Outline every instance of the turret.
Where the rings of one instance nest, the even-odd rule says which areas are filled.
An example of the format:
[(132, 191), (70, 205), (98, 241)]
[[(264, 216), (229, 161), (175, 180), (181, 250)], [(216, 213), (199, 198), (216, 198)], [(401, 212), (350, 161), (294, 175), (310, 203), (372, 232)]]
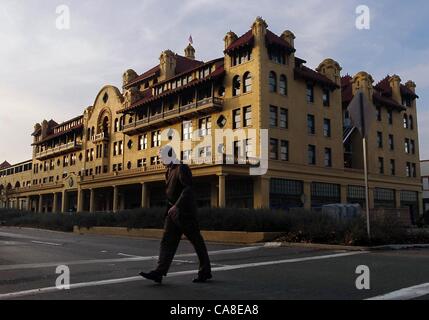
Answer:
[(374, 81), (371, 75), (366, 72), (362, 71), (357, 74), (353, 77), (352, 84), (353, 96), (358, 90), (362, 89), (365, 95), (372, 101), (373, 91), (374, 93), (373, 85)]
[(184, 53), (185, 51), (185, 57), (192, 60), (195, 60), (195, 51), (194, 47), (190, 44), (185, 48)]
[(338, 62), (332, 59), (325, 59), (318, 67), (316, 70), (328, 78), (332, 81), (339, 86), (341, 86), (341, 74), (340, 74), (342, 69)]
[(397, 103), (402, 104), (402, 99), (400, 87), (401, 83), (401, 78), (397, 75), (393, 75), (389, 80), (390, 87), (392, 88), (392, 97)]
[(170, 50), (165, 50), (167, 51), (162, 52), (160, 58), (160, 70), (161, 68), (160, 80), (163, 81), (168, 79), (174, 77), (176, 68), (176, 58), (174, 53)]

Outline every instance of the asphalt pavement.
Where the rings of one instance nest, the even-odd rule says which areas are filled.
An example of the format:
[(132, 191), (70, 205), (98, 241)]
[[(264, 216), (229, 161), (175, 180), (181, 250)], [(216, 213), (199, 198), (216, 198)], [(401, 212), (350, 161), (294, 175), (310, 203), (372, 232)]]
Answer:
[[(140, 271), (150, 271), (156, 266), (159, 240), (69, 234), (40, 230), (1, 227), (0, 232), (0, 300), (20, 299), (41, 300), (229, 300), (351, 300), (377, 299), (429, 300), (429, 250), (423, 249), (348, 252), (343, 250), (328, 250), (293, 247), (267, 247), (262, 244), (246, 246), (207, 244), (212, 259), (214, 280), (206, 284), (193, 284), (192, 280), (198, 272), (198, 260), (189, 241), (182, 242), (170, 273), (161, 286), (138, 277)], [(70, 286), (68, 290), (61, 290), (55, 285), (68, 283), (59, 281), (67, 278), (67, 270), (70, 276)], [(364, 266), (365, 273), (356, 273), (359, 266)], [(360, 284), (365, 283), (366, 289), (356, 285), (357, 279)]]

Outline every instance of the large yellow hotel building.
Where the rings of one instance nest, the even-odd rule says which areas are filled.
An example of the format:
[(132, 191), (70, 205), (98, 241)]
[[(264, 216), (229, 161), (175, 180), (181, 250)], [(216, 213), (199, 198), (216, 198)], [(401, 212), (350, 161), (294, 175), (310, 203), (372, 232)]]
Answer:
[[(52, 120), (36, 124), (32, 136), (33, 153), (31, 160), (13, 165), (6, 162), (0, 166), (0, 206), (43, 212), (117, 211), (126, 209), (164, 205), (165, 169), (157, 157), (158, 147), (166, 143), (163, 138), (164, 129), (173, 129), (179, 133), (182, 144), (193, 147), (181, 151), (182, 160), (191, 162), (199, 206), (257, 208), (319, 207), (331, 203), (364, 203), (362, 144), (359, 132), (352, 127), (346, 109), (357, 90), (362, 89), (377, 108), (377, 117), (369, 139), (370, 204), (372, 208), (410, 208), (414, 217), (422, 212), (422, 187), (420, 174), (415, 85), (411, 80), (403, 84), (397, 75), (389, 76), (377, 83), (365, 71), (352, 76), (342, 76), (339, 63), (331, 59), (324, 60), (316, 70), (309, 69), (304, 60), (296, 56), (293, 33), (288, 30), (278, 35), (269, 30), (265, 21), (258, 17), (248, 32), (239, 37), (232, 31), (224, 37), (225, 49), (223, 56), (208, 62), (197, 61), (192, 44), (187, 47), (183, 56), (168, 50), (161, 53), (159, 65), (139, 75), (131, 69), (123, 74), (123, 87), (104, 86), (92, 105), (79, 116), (60, 125)], [(249, 168), (257, 163), (252, 161), (229, 164), (197, 160), (215, 158), (216, 150), (232, 149), (229, 159), (237, 160), (246, 156), (257, 160), (262, 151), (252, 152), (251, 146), (263, 143), (259, 129), (268, 129), (268, 172), (261, 176), (249, 175)], [(187, 143), (195, 136), (206, 138), (221, 130), (253, 130), (258, 133), (251, 139), (240, 140), (239, 135), (227, 145), (212, 145), (196, 148), (196, 142)]]

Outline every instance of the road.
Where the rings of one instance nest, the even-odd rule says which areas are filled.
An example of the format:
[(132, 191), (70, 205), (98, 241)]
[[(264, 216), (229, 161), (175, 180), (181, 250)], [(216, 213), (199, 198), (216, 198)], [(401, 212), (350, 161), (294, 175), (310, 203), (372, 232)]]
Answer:
[[(0, 228), (0, 299), (49, 300), (228, 300), (273, 300), (322, 299), (359, 300), (375, 298), (396, 299), (429, 299), (429, 250), (353, 252), (284, 247), (270, 248), (262, 245), (252, 246), (240, 246), (208, 244), (214, 270), (214, 279), (211, 283), (196, 285), (191, 282), (198, 269), (197, 259), (190, 244), (183, 240), (169, 276), (161, 287), (137, 276), (141, 270), (150, 271), (156, 264), (159, 240), (80, 235), (29, 229)], [(56, 271), (58, 265), (66, 265), (70, 269), (71, 290), (58, 290), (55, 286), (58, 275)], [(370, 273), (370, 290), (360, 290), (356, 289), (356, 268), (361, 265), (368, 266)]]

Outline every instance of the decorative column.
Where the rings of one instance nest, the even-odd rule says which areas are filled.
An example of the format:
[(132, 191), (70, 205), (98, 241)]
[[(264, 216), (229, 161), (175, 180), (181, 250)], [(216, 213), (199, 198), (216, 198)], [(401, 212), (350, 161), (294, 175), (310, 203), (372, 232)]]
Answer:
[(341, 203), (343, 204), (347, 204), (348, 202), (348, 186), (346, 185), (341, 185)]
[(79, 213), (83, 212), (84, 191), (85, 190), (83, 190), (79, 188), (78, 190), (77, 199), (77, 212)]
[(41, 195), (39, 195), (38, 209), (38, 213), (42, 213), (43, 209), (43, 196)]
[(92, 213), (96, 212), (95, 211), (95, 191), (94, 189), (90, 189), (90, 210), (88, 210)]
[(54, 193), (53, 196), (53, 207), (52, 209), (53, 213), (57, 213), (58, 211), (58, 193)]
[(68, 192), (64, 191), (62, 193), (62, 205), (61, 212), (63, 213), (67, 213), (67, 193)]
[(226, 206), (226, 176), (225, 174), (221, 174), (217, 176), (219, 177), (218, 196), (218, 207), (221, 208), (225, 208)]
[(113, 212), (116, 213), (118, 212), (119, 193), (118, 187), (117, 186), (113, 186)]
[(147, 183), (142, 183), (142, 191), (141, 208), (147, 208), (149, 207), (148, 202), (148, 187)]
[(309, 181), (304, 181), (304, 208), (310, 210), (312, 207), (311, 190), (311, 182)]
[(395, 207), (397, 208), (401, 208), (401, 191), (399, 190), (395, 190)]
[(268, 209), (270, 206), (270, 178), (267, 176), (260, 176), (255, 178), (254, 183), (254, 208), (257, 209)]

